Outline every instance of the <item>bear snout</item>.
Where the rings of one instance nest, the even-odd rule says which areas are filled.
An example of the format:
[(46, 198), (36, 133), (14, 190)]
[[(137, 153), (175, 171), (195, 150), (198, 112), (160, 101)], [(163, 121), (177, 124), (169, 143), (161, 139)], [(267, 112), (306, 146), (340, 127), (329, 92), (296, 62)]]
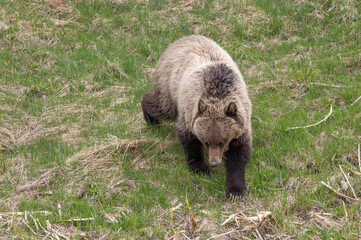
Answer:
[(220, 163), (218, 161), (214, 160), (215, 161), (210, 161), (209, 165), (212, 167), (218, 167)]
[(223, 152), (221, 148), (219, 146), (213, 147), (215, 146), (210, 146), (208, 150), (209, 158), (209, 165), (212, 167), (217, 167), (221, 163), (222, 159)]

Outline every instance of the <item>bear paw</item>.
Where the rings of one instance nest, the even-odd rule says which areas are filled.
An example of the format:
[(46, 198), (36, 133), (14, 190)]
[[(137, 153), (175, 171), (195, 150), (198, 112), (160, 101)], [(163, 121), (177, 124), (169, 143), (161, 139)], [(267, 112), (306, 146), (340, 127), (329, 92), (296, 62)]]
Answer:
[(231, 201), (238, 201), (242, 199), (244, 197), (246, 188), (243, 186), (237, 186), (239, 187), (226, 188), (226, 197)]

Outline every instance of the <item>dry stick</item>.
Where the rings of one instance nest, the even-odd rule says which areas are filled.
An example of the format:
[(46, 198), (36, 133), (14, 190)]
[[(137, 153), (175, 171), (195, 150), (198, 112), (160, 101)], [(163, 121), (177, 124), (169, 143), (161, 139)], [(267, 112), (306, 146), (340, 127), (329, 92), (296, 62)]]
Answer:
[(271, 212), (269, 211), (263, 211), (256, 215), (258, 216), (249, 217), (245, 216), (242, 212), (240, 213), (244, 216), (243, 217), (236, 213), (236, 214), (229, 215), (231, 216), (221, 224), (222, 226), (224, 225), (232, 219), (236, 220), (234, 221), (241, 220), (242, 220), (250, 222), (256, 226), (259, 225), (257, 226), (261, 225), (266, 218), (272, 218), (273, 216)]
[(177, 232), (172, 236), (167, 240), (170, 240), (176, 239), (176, 236), (185, 232), (185, 230), (184, 230)]
[(312, 85), (315, 85), (326, 86), (338, 88), (348, 88), (353, 86), (334, 85), (332, 84), (327, 84), (315, 82), (311, 83), (308, 84)]
[(325, 117), (325, 118), (318, 122), (317, 123), (305, 126), (297, 127), (291, 127), (286, 129), (286, 131), (294, 129), (307, 128), (315, 126), (327, 120), (328, 118), (332, 113), (332, 103), (330, 107), (330, 111)]
[(34, 218), (30, 212), (27, 212), (30, 216), (32, 218), (37, 230), (39, 230), (39, 229), (36, 219)]
[(228, 222), (233, 219), (235, 219), (236, 215), (237, 217), (237, 212), (236, 214), (233, 214), (228, 217), (221, 225), (222, 226), (226, 224)]
[(186, 236), (184, 232), (180, 233), (188, 240), (190, 240), (190, 239), (187, 235)]
[(46, 236), (41, 240), (46, 240), (49, 236), (51, 233), (47, 232)]
[(60, 237), (53, 232), (52, 231), (52, 236), (53, 236), (58, 240), (60, 240)]
[(352, 106), (361, 99), (361, 96), (357, 98), (350, 106)]
[(347, 176), (344, 172), (340, 164), (339, 167), (343, 175), (351, 190), (356, 200), (357, 199), (358, 201), (358, 198), (349, 180)]
[(48, 235), (52, 234), (44, 228), (41, 224), (38, 218), (37, 221), (39, 225), (44, 231), (47, 235), (42, 239), (46, 239), (48, 236)]
[(91, 221), (95, 219), (93, 218), (73, 218), (75, 219), (71, 219), (67, 220), (67, 222), (78, 221)]
[(259, 238), (259, 239), (263, 240), (263, 239), (257, 228), (255, 230)]
[[(1, 218), (2, 217), (17, 216), (22, 216), (26, 213), (22, 212), (2, 212), (4, 213), (0, 213)], [(44, 215), (44, 216), (48, 216), (52, 213), (48, 211), (34, 211), (30, 213), (34, 214), (36, 213)]]
[(359, 176), (361, 176), (361, 172), (359, 172), (355, 170), (354, 170), (351, 168), (347, 166), (341, 165), (342, 167), (346, 168), (350, 171)]
[(61, 209), (61, 204), (58, 204), (57, 208), (58, 207), (59, 216), (61, 217), (62, 216)]
[(355, 199), (344, 194), (339, 192), (331, 187), (331, 186), (322, 181), (320, 183), (322, 184), (331, 190), (337, 194), (335, 195), (337, 195), (345, 199), (350, 202), (351, 200), (356, 201), (358, 200), (356, 199)]
[(343, 209), (344, 207), (346, 221), (348, 221), (348, 214), (346, 208), (345, 203), (342, 199)]

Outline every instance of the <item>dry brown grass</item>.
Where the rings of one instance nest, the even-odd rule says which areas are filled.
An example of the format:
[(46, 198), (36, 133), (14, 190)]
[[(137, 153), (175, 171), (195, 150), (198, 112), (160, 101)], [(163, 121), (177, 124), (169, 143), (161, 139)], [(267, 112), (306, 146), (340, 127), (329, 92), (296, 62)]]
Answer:
[(0, 204), (5, 208), (13, 210), (17, 208), (18, 204), (26, 199), (31, 199), (40, 194), (44, 193), (44, 190), (50, 189), (48, 187), (49, 182), (53, 176), (59, 169), (58, 167), (54, 167), (50, 169), (42, 169), (38, 170), (37, 175), (40, 171), (40, 176), (34, 176), (34, 171), (30, 171), (30, 161), (27, 156), (21, 155), (17, 155), (17, 156), (8, 160), (7, 170), (7, 174), (0, 175), (0, 183), (5, 187), (11, 188), (11, 193), (9, 198), (4, 198), (0, 199)]
[(121, 139), (110, 135), (105, 141), (98, 145), (88, 148), (83, 149), (67, 159), (66, 163), (68, 166), (68, 181), (67, 186), (68, 192), (72, 192), (78, 195), (82, 195), (85, 190), (85, 185), (88, 179), (92, 178), (93, 174), (109, 180), (109, 185), (107, 187), (110, 191), (114, 191), (119, 184), (124, 184), (128, 185), (132, 188), (136, 187), (132, 181), (125, 180), (118, 165), (113, 162), (115, 157), (119, 158), (121, 154), (126, 154), (137, 149), (140, 143), (144, 143), (146, 140), (137, 140)]
[(115, 153), (121, 150), (125, 151), (132, 150), (137, 148), (140, 141), (138, 140), (123, 140), (118, 138), (114, 136), (109, 136), (109, 138), (103, 143), (101, 145), (82, 150), (71, 157), (67, 159), (66, 163), (69, 165), (75, 162), (80, 164), (82, 170), (86, 172), (90, 169), (88, 168), (93, 168), (97, 169), (106, 166), (107, 161), (111, 160)]
[(192, 222), (191, 215), (185, 202), (183, 203), (177, 199), (173, 201), (173, 208), (168, 210), (160, 210), (159, 218), (155, 218), (155, 222), (163, 222), (159, 227), (166, 229), (170, 227), (172, 231), (166, 231), (165, 239), (198, 239), (202, 237), (208, 236), (208, 239), (243, 239), (254, 238), (258, 239), (262, 235), (266, 239), (272, 239), (276, 236), (290, 236), (289, 234), (283, 233), (276, 226), (271, 213), (269, 214), (262, 215), (265, 208), (261, 202), (251, 196), (248, 196), (237, 204), (236, 210), (234, 203), (226, 202), (222, 208), (222, 222), (218, 222), (214, 217), (215, 213), (212, 209), (206, 210), (202, 210), (202, 205), (196, 206), (190, 205), (196, 225)]
[[(19, 120), (14, 120), (12, 116), (14, 111), (22, 112), (15, 106), (6, 105), (1, 108), (8, 113), (3, 116), (4, 124), (0, 126), (0, 149), (13, 149), (18, 146), (25, 145), (29, 145), (33, 144), (42, 138), (49, 138), (61, 135), (61, 140), (68, 144), (77, 145), (85, 140), (79, 135), (83, 129), (79, 124), (84, 121), (91, 115), (95, 115), (105, 124), (118, 119), (114, 114), (113, 108), (122, 104), (128, 100), (125, 96), (126, 88), (118, 85), (108, 88), (100, 90), (97, 85), (84, 81), (85, 93), (88, 98), (101, 99), (110, 96), (115, 96), (109, 107), (98, 112), (95, 108), (88, 104), (75, 102), (70, 104), (65, 103), (49, 107), (44, 107), (40, 116), (35, 116), (25, 113)], [(30, 92), (29, 88), (22, 87), (17, 89), (13, 88), (0, 87), (0, 93), (3, 92), (7, 94), (11, 94), (20, 100), (24, 98)], [(57, 94), (62, 97), (70, 93), (70, 82)], [(68, 119), (71, 119), (71, 124)]]

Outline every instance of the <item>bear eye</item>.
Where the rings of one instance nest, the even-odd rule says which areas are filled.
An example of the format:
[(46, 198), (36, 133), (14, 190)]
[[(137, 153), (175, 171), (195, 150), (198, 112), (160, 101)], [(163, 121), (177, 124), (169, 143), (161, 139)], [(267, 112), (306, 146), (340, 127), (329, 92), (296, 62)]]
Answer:
[(219, 146), (223, 146), (224, 143), (223, 142), (219, 142), (218, 144)]
[(207, 141), (204, 143), (206, 146), (207, 147), (209, 147), (209, 143)]

